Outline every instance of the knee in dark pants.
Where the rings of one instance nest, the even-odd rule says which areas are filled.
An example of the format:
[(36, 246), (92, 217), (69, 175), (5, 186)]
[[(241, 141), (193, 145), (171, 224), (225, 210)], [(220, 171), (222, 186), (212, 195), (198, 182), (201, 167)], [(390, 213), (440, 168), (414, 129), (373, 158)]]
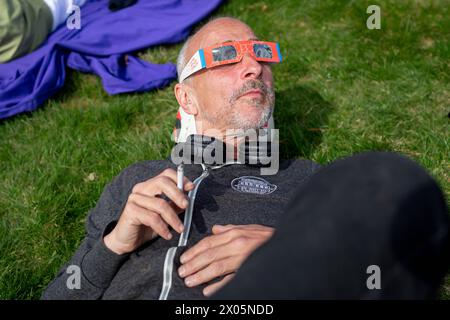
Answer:
[[(342, 166), (341, 172), (348, 172), (355, 176), (341, 179), (356, 180), (354, 189), (368, 190), (365, 192), (353, 191), (359, 196), (348, 200), (358, 207), (362, 205), (360, 213), (363, 219), (359, 223), (375, 224), (379, 229), (371, 236), (377, 239), (376, 243), (369, 239), (365, 243), (374, 247), (379, 244), (378, 250), (374, 248), (373, 257), (379, 257), (379, 261), (384, 261), (384, 288), (379, 291), (369, 291), (366, 297), (371, 298), (429, 298), (435, 295), (443, 278), (449, 267), (450, 244), (448, 211), (445, 199), (442, 192), (437, 184), (421, 166), (404, 156), (393, 153), (371, 152), (355, 156), (336, 163), (337, 168)], [(349, 185), (337, 187), (348, 191)], [(368, 204), (372, 208), (361, 210)], [(378, 251), (384, 248), (384, 252)]]
[[(272, 239), (252, 255), (243, 265), (233, 281), (218, 294), (217, 298), (306, 299), (342, 298), (349, 299), (418, 299), (434, 297), (449, 266), (449, 225), (448, 210), (442, 193), (435, 181), (419, 165), (405, 157), (394, 153), (369, 152), (336, 161), (320, 170), (313, 176), (297, 192), (279, 223)], [(373, 288), (368, 285), (369, 266), (378, 266), (381, 273), (380, 286)]]

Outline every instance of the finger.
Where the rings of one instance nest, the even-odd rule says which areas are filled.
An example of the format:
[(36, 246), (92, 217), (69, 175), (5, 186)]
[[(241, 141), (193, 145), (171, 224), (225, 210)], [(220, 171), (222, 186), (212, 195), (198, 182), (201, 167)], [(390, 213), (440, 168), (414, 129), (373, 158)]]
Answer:
[(145, 195), (137, 194), (131, 194), (129, 197), (130, 200), (140, 206), (157, 213), (161, 216), (161, 218), (175, 230), (180, 233), (184, 230), (183, 223), (182, 223), (177, 213), (171, 205), (165, 200), (160, 198), (144, 196)]
[(180, 256), (180, 262), (184, 264), (202, 252), (208, 249), (216, 247), (224, 244), (230, 241), (232, 235), (229, 233), (221, 233), (223, 234), (213, 235), (209, 236), (201, 240), (196, 244), (185, 252)]
[(185, 210), (188, 206), (189, 202), (186, 194), (178, 188), (176, 184), (171, 181), (169, 182), (160, 184), (160, 188), (159, 192), (163, 193), (164, 195), (172, 201), (179, 207)]
[(233, 256), (235, 252), (235, 246), (233, 242), (228, 242), (228, 243), (215, 247), (206, 250), (200, 253), (184, 264), (177, 270), (181, 278), (187, 277), (195, 273), (211, 264), (211, 263)]
[(138, 193), (149, 196), (159, 196), (163, 194), (180, 208), (185, 210), (189, 204), (187, 196), (183, 191), (178, 188), (175, 182), (166, 176), (159, 176), (157, 182), (150, 185), (143, 189), (137, 191), (136, 193)]
[(218, 277), (234, 272), (238, 268), (234, 266), (239, 266), (237, 262), (238, 259), (234, 257), (229, 258), (222, 260), (216, 261), (211, 264), (205, 268), (194, 274), (186, 278), (185, 279), (185, 284), (189, 287), (193, 287), (207, 282)]
[[(139, 193), (131, 193), (129, 197), (132, 201), (136, 202), (139, 206), (147, 207), (146, 202), (149, 201), (154, 201), (155, 196), (150, 196)], [(181, 208), (171, 201), (168, 202), (168, 204), (173, 210), (176, 214), (180, 214), (186, 210)], [(162, 199), (164, 200), (165, 199), (161, 198)]]
[(140, 209), (135, 209), (136, 214), (134, 219), (137, 219), (139, 224), (144, 225), (151, 228), (157, 234), (167, 240), (169, 240), (173, 237), (169, 230), (167, 224), (161, 218), (159, 214), (143, 208)]
[[(177, 173), (174, 169), (168, 168), (161, 173), (162, 176), (165, 176), (169, 178), (176, 184), (177, 184), (177, 178), (178, 180)], [(193, 189), (194, 188), (194, 184), (185, 176), (183, 176), (183, 187), (185, 191), (189, 191)]]
[(226, 284), (232, 279), (234, 278), (235, 274), (236, 273), (231, 273), (223, 278), (221, 281), (215, 283), (208, 286), (203, 289), (203, 294), (207, 297), (209, 297), (216, 292)]
[[(166, 183), (170, 183), (175, 185), (176, 188), (177, 184), (177, 176), (176, 172), (172, 169), (166, 169), (157, 176), (154, 177), (143, 182), (138, 183), (132, 188), (132, 193), (139, 193), (144, 194), (150, 196), (154, 196), (160, 194), (161, 190), (160, 185)], [(186, 192), (192, 190), (195, 186), (187, 177), (183, 177), (183, 188)]]
[(165, 200), (160, 198), (156, 198), (142, 197), (141, 195), (137, 195), (135, 198), (142, 203), (145, 208), (158, 213), (164, 221), (170, 225), (173, 229), (179, 233), (182, 233), (184, 229), (183, 223), (182, 223), (178, 214), (172, 206)]

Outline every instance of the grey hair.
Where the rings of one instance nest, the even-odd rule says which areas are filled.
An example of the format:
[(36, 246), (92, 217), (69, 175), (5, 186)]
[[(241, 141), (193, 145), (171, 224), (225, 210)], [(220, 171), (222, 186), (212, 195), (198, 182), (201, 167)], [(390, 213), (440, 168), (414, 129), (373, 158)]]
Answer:
[(187, 62), (186, 52), (190, 41), (192, 37), (192, 36), (188, 38), (183, 45), (178, 55), (176, 65), (177, 72), (178, 78), (178, 82), (182, 82), (180, 80), (181, 74)]

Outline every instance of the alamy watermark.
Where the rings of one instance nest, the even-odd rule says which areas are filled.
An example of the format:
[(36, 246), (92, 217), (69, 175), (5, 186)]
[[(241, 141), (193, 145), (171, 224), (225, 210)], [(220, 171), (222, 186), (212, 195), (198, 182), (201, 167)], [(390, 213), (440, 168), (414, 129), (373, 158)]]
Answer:
[(222, 133), (218, 130), (214, 129), (210, 129), (205, 131), (202, 135), (191, 136), (191, 140), (185, 143), (179, 143), (174, 146), (171, 153), (171, 160), (175, 165), (184, 164), (203, 164), (212, 167), (232, 163), (255, 165), (260, 166), (260, 171), (261, 175), (273, 175), (277, 173), (279, 168), (279, 129), (250, 129), (246, 130), (240, 129), (230, 129), (226, 130), (223, 141), (212, 137), (223, 137)]
[(66, 287), (71, 290), (77, 289), (77, 290), (81, 289), (81, 270), (79, 266), (75, 265), (71, 265), (67, 267), (66, 273), (69, 274), (69, 275), (66, 282)]
[(374, 289), (380, 290), (381, 288), (381, 270), (379, 266), (377, 265), (371, 265), (367, 267), (366, 272), (366, 273), (370, 275), (367, 279), (366, 284), (367, 288), (370, 290), (376, 290)]
[(70, 30), (72, 30), (77, 29), (77, 30), (81, 29), (81, 11), (80, 7), (76, 5), (72, 5), (67, 11), (66, 13), (69, 15), (66, 21), (66, 27)]
[(367, 28), (371, 30), (376, 29), (381, 29), (381, 8), (377, 5), (371, 5), (367, 7), (366, 13), (371, 15), (367, 18), (366, 23)]

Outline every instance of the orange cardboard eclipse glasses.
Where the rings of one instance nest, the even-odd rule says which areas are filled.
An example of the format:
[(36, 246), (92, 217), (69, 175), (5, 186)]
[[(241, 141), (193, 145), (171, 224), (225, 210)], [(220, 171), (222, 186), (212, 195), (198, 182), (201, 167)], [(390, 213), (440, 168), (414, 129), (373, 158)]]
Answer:
[(246, 40), (242, 41), (233, 41), (211, 46), (198, 50), (191, 58), (182, 71), (179, 81), (181, 82), (193, 74), (205, 68), (210, 68), (222, 65), (234, 63), (241, 61), (245, 53), (249, 53), (255, 60), (265, 62), (274, 63), (278, 63), (282, 61), (280, 50), (278, 43), (252, 40)]

